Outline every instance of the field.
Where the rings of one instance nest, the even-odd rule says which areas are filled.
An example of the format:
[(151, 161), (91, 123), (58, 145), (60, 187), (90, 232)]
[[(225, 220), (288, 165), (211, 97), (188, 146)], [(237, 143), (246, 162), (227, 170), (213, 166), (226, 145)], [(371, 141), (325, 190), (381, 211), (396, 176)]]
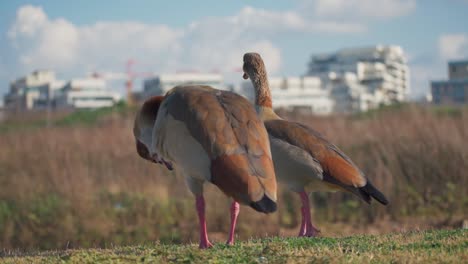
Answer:
[[(139, 158), (136, 153), (132, 133), (134, 110), (124, 106), (96, 111), (54, 115), (47, 123), (41, 114), (30, 116), (17, 116), (0, 123), (0, 246), (5, 256), (11, 251), (59, 250), (79, 248), (112, 248), (108, 250), (66, 251), (63, 257), (78, 261), (80, 257), (92, 259), (107, 255), (132, 258), (153, 257), (167, 260), (184, 257), (207, 258), (214, 252), (225, 252), (225, 257), (246, 249), (251, 256), (271, 255), (281, 259), (303, 254), (323, 260), (338, 253), (340, 261), (347, 261), (347, 252), (353, 253), (351, 261), (373, 261), (384, 255), (390, 261), (393, 256), (389, 249), (395, 246), (402, 259), (406, 256), (426, 257), (422, 251), (441, 252), (451, 259), (455, 259), (462, 246), (466, 248), (466, 231), (445, 231), (424, 233), (395, 234), (384, 236), (347, 237), (358, 234), (380, 234), (413, 230), (460, 228), (468, 218), (468, 108), (438, 108), (410, 105), (401, 105), (364, 114), (322, 117), (287, 113), (282, 115), (308, 124), (318, 130), (347, 153), (390, 200), (390, 205), (385, 207), (375, 202), (369, 206), (351, 195), (339, 193), (317, 193), (313, 195), (313, 216), (322, 232), (322, 238), (311, 240), (273, 238), (295, 236), (298, 231), (300, 203), (297, 195), (281, 188), (279, 192), (279, 212), (269, 215), (261, 215), (246, 207), (241, 207), (237, 230), (238, 240), (245, 241), (255, 238), (230, 250), (218, 245), (214, 251), (199, 254), (193, 246), (179, 246), (179, 244), (197, 241), (198, 227), (193, 198), (180, 176)], [(230, 201), (214, 187), (208, 185), (206, 193), (208, 230), (211, 238), (219, 242), (226, 239), (229, 221), (228, 210)], [(158, 241), (156, 246), (120, 247), (154, 242)], [(360, 239), (372, 242), (364, 249), (359, 244)], [(442, 239), (424, 240), (427, 236), (439, 237)], [(395, 237), (403, 243), (392, 244)], [(284, 246), (289, 253), (281, 253)]]
[(115, 247), (107, 249), (71, 250), (42, 252), (28, 255), (18, 256), (13, 253), (9, 256), (0, 261), (6, 263), (55, 263), (59, 262), (74, 263), (113, 263), (117, 262), (146, 263), (290, 263), (396, 263), (466, 263), (468, 259), (468, 230), (458, 229), (460, 230), (443, 230), (382, 235), (378, 236), (364, 235), (340, 238), (277, 238), (257, 239), (239, 243), (232, 247), (219, 244), (213, 248), (205, 251), (199, 250), (195, 244), (179, 246), (159, 243), (128, 247)]

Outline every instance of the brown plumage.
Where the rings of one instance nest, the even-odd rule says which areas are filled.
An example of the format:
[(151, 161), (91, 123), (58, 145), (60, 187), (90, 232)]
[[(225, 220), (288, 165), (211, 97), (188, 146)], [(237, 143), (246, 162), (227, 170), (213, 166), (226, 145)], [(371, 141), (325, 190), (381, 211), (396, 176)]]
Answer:
[(265, 125), (270, 136), (280, 139), (292, 145), (300, 148), (304, 150), (314, 158), (320, 165), (323, 171), (322, 176), (323, 181), (330, 183), (344, 190), (354, 194), (361, 198), (369, 204), (371, 200), (371, 196), (383, 204), (389, 203), (384, 196), (374, 187), (355, 164), (337, 147), (328, 141), (319, 133), (311, 128), (296, 122), (292, 122), (278, 119), (265, 121)]
[[(179, 86), (172, 89), (162, 98), (151, 98), (143, 106), (137, 117), (134, 132), (137, 143), (137, 151), (143, 158), (147, 157), (146, 152), (141, 150), (144, 144), (147, 148), (150, 159), (162, 160), (171, 164), (184, 175), (190, 189), (197, 198), (197, 209), (200, 220), (200, 247), (204, 248), (210, 246), (204, 225), (204, 213), (203, 182), (209, 181), (235, 200), (231, 209), (233, 217), (228, 245), (234, 242), (234, 227), (238, 212), (238, 206), (237, 202), (248, 205), (260, 212), (269, 213), (276, 210), (276, 182), (267, 133), (263, 123), (258, 117), (252, 105), (244, 98), (234, 93), (214, 89), (208, 86)], [(148, 133), (151, 129), (151, 136), (148, 140)]]
[(244, 79), (250, 78), (255, 90), (255, 102), (257, 111), (260, 117), (264, 122), (269, 134), (276, 175), (279, 181), (284, 182), (290, 189), (299, 193), (303, 204), (302, 212), (303, 219), (299, 236), (315, 236), (319, 231), (312, 225), (307, 191), (330, 191), (343, 190), (354, 194), (370, 204), (371, 197), (386, 205), (388, 202), (384, 195), (374, 187), (354, 163), (344, 153), (313, 129), (302, 124), (281, 119), (272, 109), (270, 91), (265, 66), (259, 54), (255, 53), (245, 53), (243, 66), (244, 74)]
[[(253, 106), (241, 96), (231, 92), (216, 90), (208, 86), (181, 86), (173, 88), (166, 96), (165, 103), (167, 107), (167, 113), (175, 119), (184, 123), (193, 138), (199, 142), (211, 160), (211, 181), (227, 194), (243, 204), (248, 204), (261, 200), (264, 194), (276, 201), (276, 184), (267, 133), (262, 122), (257, 116)], [(230, 172), (231, 177), (225, 177), (224, 172)], [(228, 185), (222, 182), (228, 182), (233, 183)]]

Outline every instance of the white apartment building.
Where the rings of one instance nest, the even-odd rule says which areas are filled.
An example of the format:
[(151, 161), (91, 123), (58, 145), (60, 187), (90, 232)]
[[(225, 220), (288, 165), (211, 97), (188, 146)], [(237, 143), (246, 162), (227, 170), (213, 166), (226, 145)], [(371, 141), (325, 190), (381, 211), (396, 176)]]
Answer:
[[(318, 77), (303, 76), (305, 77), (275, 77), (269, 78), (269, 85), (273, 102), (274, 109), (298, 110), (310, 112), (321, 115), (336, 113), (346, 113), (364, 111), (377, 107), (375, 103), (376, 100), (374, 95), (367, 93), (367, 87), (357, 82), (357, 76), (350, 72), (340, 75), (332, 73)], [(254, 102), (254, 90), (250, 81), (245, 81), (241, 84), (241, 88), (236, 91)]]
[(330, 97), (330, 92), (325, 89), (323, 89), (321, 79), (314, 77), (289, 77), (287, 78), (273, 78), (269, 80), (272, 98), (275, 108), (282, 108), (290, 110), (299, 109), (307, 110), (319, 114), (330, 114), (333, 110), (334, 104)]
[[(330, 95), (330, 91), (323, 88), (321, 79), (316, 77), (274, 77), (269, 79), (269, 83), (274, 109), (299, 110), (311, 112), (318, 114), (328, 114), (334, 111), (335, 104)], [(254, 89), (250, 81), (244, 81), (241, 85), (240, 89), (238, 92), (253, 102), (254, 100)]]
[(73, 79), (66, 83), (64, 87), (55, 95), (55, 106), (58, 108), (90, 109), (105, 107), (110, 107), (112, 106), (121, 100), (121, 95), (114, 91), (107, 89), (106, 82), (104, 79), (96, 78), (84, 78), (80, 79)]
[(367, 92), (367, 87), (359, 83), (357, 76), (353, 73), (349, 72), (339, 75), (333, 72), (332, 72), (327, 75), (323, 75), (321, 79), (325, 90), (329, 91), (329, 95), (334, 104), (333, 112), (345, 113), (366, 111), (379, 106), (376, 102), (375, 95)]
[(177, 73), (175, 74), (161, 74), (155, 77), (144, 80), (143, 89), (143, 98), (145, 98), (156, 95), (163, 95), (169, 90), (174, 87), (178, 85), (188, 84), (201, 85), (208, 85), (218, 89), (227, 89), (223, 82), (223, 76), (220, 74), (191, 73)]
[(372, 105), (377, 106), (383, 104), (387, 105), (392, 103), (405, 101), (409, 91), (409, 69), (407, 65), (407, 60), (402, 48), (398, 46), (388, 46), (378, 45), (373, 47), (355, 48), (349, 48), (340, 50), (334, 53), (313, 55), (306, 75), (326, 78), (331, 72), (337, 76), (342, 76), (347, 73), (351, 73), (355, 74), (357, 83), (361, 84), (367, 88), (364, 92), (368, 94), (363, 97), (373, 98)]
[(56, 79), (54, 71), (44, 70), (39, 70), (31, 73), (10, 83), (10, 90), (4, 97), (5, 110), (10, 111), (22, 111), (27, 110), (40, 109), (49, 104), (53, 98), (54, 91), (56, 91), (63, 86), (64, 82)]
[(107, 89), (105, 80), (96, 78), (74, 79), (70, 81), (56, 80), (54, 71), (44, 70), (39, 71), (35, 71), (11, 83), (9, 92), (4, 96), (5, 108), (6, 111), (15, 111), (40, 110), (58, 108), (91, 108), (108, 107), (113, 105), (121, 99), (121, 96), (116, 92), (111, 91)]

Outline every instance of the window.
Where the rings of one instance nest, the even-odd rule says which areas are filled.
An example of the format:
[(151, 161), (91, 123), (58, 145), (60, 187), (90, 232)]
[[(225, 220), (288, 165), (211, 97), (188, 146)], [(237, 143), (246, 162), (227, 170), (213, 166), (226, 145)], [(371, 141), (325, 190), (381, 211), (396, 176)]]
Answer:
[(454, 92), (454, 96), (457, 102), (458, 101), (464, 101), (465, 93), (464, 88), (463, 90), (463, 86), (459, 85), (460, 86), (456, 86)]

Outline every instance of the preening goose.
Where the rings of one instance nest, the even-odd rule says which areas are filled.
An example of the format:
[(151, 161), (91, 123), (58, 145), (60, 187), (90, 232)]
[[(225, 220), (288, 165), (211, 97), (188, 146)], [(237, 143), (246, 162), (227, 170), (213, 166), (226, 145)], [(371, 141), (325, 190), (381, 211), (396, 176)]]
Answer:
[(153, 96), (144, 102), (141, 108), (137, 112), (134, 124), (133, 131), (135, 139), (136, 149), (140, 157), (154, 163), (164, 164), (169, 170), (173, 170), (172, 164), (166, 161), (154, 154), (151, 157), (149, 150), (151, 145), (152, 139), (152, 132), (158, 111), (160, 105), (164, 98), (163, 96)]
[(251, 206), (255, 210), (264, 213), (270, 213), (276, 211), (276, 182), (267, 133), (263, 123), (257, 115), (254, 108), (246, 99), (232, 92), (217, 90), (208, 86), (179, 86), (172, 89), (163, 97), (154, 97), (147, 100), (137, 115), (134, 131), (138, 154), (143, 158), (172, 166), (184, 176), (189, 188), (196, 198), (196, 207), (199, 219), (200, 229), (200, 248), (212, 247), (207, 235), (205, 215), (205, 201), (203, 197), (203, 184), (207, 181), (215, 185), (228, 196), (233, 198), (231, 209), (231, 221), (230, 232), (227, 244), (234, 244), (234, 232), (239, 209), (239, 203)]
[(259, 54), (255, 53), (246, 53), (243, 58), (244, 79), (250, 78), (255, 90), (255, 105), (257, 112), (264, 123), (269, 135), (276, 176), (279, 181), (284, 183), (293, 191), (299, 193), (302, 203), (302, 221), (299, 236), (316, 236), (319, 232), (317, 228), (313, 226), (311, 217), (308, 192), (313, 191), (333, 191), (340, 190), (349, 192), (356, 195), (368, 203), (373, 198), (385, 205), (389, 202), (379, 190), (375, 188), (360, 170), (343, 152), (313, 129), (300, 123), (284, 120), (275, 113), (272, 108), (272, 101), (265, 66)]

